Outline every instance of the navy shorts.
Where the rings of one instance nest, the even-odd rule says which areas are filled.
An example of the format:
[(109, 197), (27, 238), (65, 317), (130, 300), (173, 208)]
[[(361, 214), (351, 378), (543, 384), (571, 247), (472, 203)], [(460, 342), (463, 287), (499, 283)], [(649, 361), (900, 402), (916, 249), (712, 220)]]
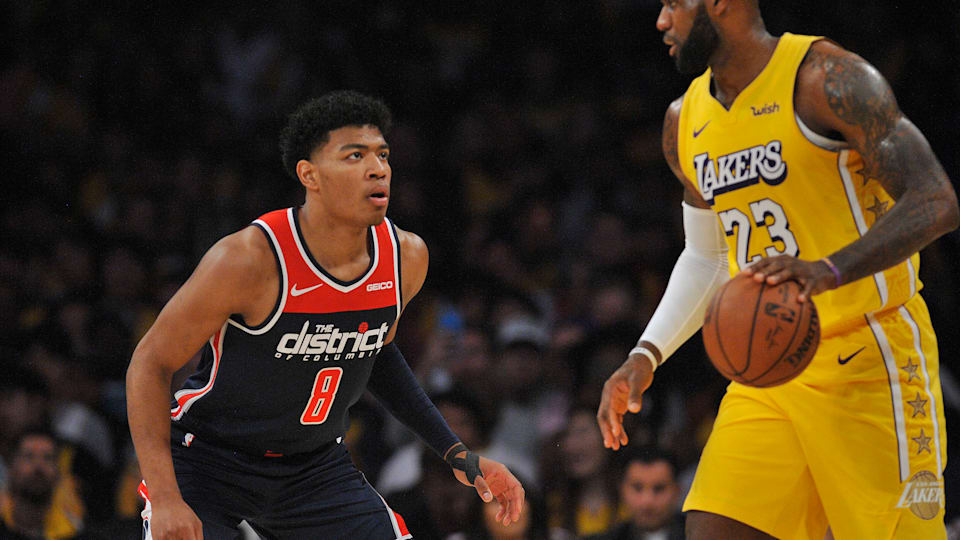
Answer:
[[(185, 501), (202, 521), (204, 540), (235, 540), (241, 537), (237, 527), (243, 519), (262, 537), (269, 540), (364, 539), (412, 539), (400, 515), (394, 512), (354, 466), (344, 445), (332, 442), (314, 452), (291, 456), (271, 457), (249, 455), (224, 448), (194, 437), (186, 447), (183, 437), (174, 426), (172, 454), (177, 483)], [(150, 539), (149, 528), (150, 505), (148, 500), (145, 516), (145, 538)], [(145, 488), (140, 491), (148, 499)]]

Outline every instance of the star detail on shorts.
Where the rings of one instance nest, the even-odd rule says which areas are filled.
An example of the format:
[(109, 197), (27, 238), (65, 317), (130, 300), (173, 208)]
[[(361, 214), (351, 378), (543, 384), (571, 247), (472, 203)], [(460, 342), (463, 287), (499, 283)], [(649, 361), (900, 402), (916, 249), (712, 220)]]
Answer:
[(864, 186), (869, 182), (870, 178), (870, 177), (866, 172), (866, 167), (862, 167), (858, 170), (852, 172), (862, 177)]
[(915, 417), (919, 414), (926, 416), (925, 409), (924, 410), (927, 400), (921, 398), (921, 396), (918, 392), (914, 400), (906, 402), (913, 407), (913, 412), (911, 418)]
[(899, 368), (903, 370), (908, 374), (908, 383), (914, 379), (921, 380), (921, 378), (917, 372), (919, 365), (912, 362), (912, 357), (908, 357), (908, 363)]
[(874, 205), (865, 209), (875, 214), (875, 220), (883, 216), (887, 211), (889, 205), (889, 201), (885, 201), (881, 202), (875, 195), (874, 198)]
[(929, 453), (931, 453), (930, 442), (932, 439), (929, 437), (925, 436), (923, 429), (921, 427), (920, 436), (911, 439), (918, 444), (918, 448), (917, 455), (921, 454), (925, 450)]

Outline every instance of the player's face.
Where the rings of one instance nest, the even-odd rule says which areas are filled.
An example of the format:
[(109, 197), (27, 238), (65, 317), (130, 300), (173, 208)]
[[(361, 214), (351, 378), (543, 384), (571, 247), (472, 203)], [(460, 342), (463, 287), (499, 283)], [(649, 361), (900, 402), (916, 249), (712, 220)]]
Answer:
[(328, 211), (332, 214), (347, 221), (354, 221), (362, 227), (381, 223), (386, 213), (390, 195), (391, 169), (389, 162), (389, 147), (379, 129), (373, 125), (362, 126), (347, 126), (330, 131), (329, 141), (322, 147), (314, 151), (310, 160), (316, 171), (316, 190)]
[(673, 58), (678, 70), (685, 74), (699, 74), (707, 68), (710, 57), (716, 48), (719, 41), (719, 35), (708, 15), (702, 0), (662, 0), (662, 7), (657, 22), (657, 29), (664, 33), (664, 42), (671, 45), (669, 53)]
[(635, 525), (642, 530), (653, 531), (665, 526), (672, 519), (678, 491), (670, 466), (665, 462), (660, 461), (651, 463), (634, 462), (629, 465), (621, 484), (621, 500), (628, 509)]

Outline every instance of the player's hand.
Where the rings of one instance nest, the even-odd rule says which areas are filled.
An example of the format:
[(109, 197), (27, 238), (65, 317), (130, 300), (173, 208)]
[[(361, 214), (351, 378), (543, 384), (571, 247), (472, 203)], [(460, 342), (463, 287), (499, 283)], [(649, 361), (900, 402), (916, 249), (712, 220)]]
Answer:
[(604, 385), (597, 418), (605, 447), (617, 450), (622, 446), (627, 444), (629, 439), (623, 427), (623, 417), (627, 412), (638, 413), (641, 409), (643, 392), (651, 385), (653, 377), (653, 368), (647, 356), (641, 353), (634, 353), (608, 378)]
[(182, 499), (182, 497), (162, 504), (151, 501), (151, 515), (149, 523), (152, 540), (203, 540), (202, 523), (194, 512)]
[[(455, 477), (463, 484), (473, 486), (483, 501), (488, 503), (496, 499), (500, 507), (496, 516), (496, 520), (504, 525), (519, 521), (525, 498), (525, 490), (515, 476), (502, 463), (479, 456), (479, 465), (483, 476), (477, 476), (473, 485), (468, 481), (463, 471), (454, 468)], [(464, 457), (465, 452), (460, 452), (459, 457)]]
[(815, 295), (836, 287), (836, 277), (826, 263), (819, 261), (807, 261), (784, 255), (764, 258), (743, 269), (743, 273), (751, 276), (759, 283), (764, 281), (771, 286), (791, 279), (796, 281), (800, 284), (801, 290), (797, 297), (798, 301), (802, 302)]

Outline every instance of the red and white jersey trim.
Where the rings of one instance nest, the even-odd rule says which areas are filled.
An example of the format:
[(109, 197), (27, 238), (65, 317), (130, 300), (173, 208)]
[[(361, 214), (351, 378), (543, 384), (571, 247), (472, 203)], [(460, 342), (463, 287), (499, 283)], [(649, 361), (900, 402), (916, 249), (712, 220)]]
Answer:
[(175, 393), (175, 398), (178, 404), (175, 408), (171, 409), (171, 417), (174, 421), (179, 420), (192, 404), (209, 392), (213, 387), (217, 374), (223, 349), (223, 341), (227, 325), (226, 321), (219, 331), (211, 338), (209, 342), (213, 352), (213, 363), (211, 370), (210, 377), (206, 385), (199, 389), (183, 389)]
[(261, 335), (271, 330), (284, 311), (284, 307), (286, 303), (288, 286), (288, 274), (283, 252), (279, 241), (275, 233), (267, 223), (261, 219), (257, 219), (253, 223), (260, 226), (268, 235), (273, 246), (276, 255), (279, 261), (279, 266), (281, 275), (279, 277), (281, 286), (279, 292), (280, 299), (279, 304), (269, 321), (261, 327), (256, 329), (252, 329), (231, 319), (227, 321), (231, 325), (251, 335)]
[(346, 293), (355, 289), (366, 282), (378, 267), (380, 248), (379, 244), (376, 240), (377, 237), (375, 227), (371, 225), (369, 232), (373, 239), (373, 250), (372, 263), (367, 273), (350, 285), (345, 286), (331, 280), (319, 269), (314, 264), (301, 240), (294, 214), (293, 209), (289, 208), (287, 212), (288, 223), (301, 258), (304, 263), (313, 273), (318, 278), (335, 290)]

